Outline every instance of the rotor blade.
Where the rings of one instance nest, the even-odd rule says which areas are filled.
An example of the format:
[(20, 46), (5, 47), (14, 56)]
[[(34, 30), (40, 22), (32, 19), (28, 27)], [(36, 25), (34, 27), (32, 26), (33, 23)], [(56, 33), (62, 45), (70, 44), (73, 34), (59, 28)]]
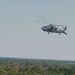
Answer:
[(38, 21), (35, 22), (46, 24), (46, 23)]
[(53, 25), (56, 26), (63, 27), (65, 26), (59, 25)]
[(46, 23), (51, 24), (43, 18), (40, 19), (44, 20)]

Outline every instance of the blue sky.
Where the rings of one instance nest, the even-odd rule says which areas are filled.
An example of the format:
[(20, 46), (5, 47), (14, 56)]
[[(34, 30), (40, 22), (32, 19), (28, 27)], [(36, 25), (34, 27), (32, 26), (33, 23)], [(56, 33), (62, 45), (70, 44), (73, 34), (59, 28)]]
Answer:
[[(0, 0), (0, 56), (5, 57), (15, 57), (26, 58), (49, 59), (67, 60), (75, 60), (75, 27), (75, 0), (55, 0), (57, 1), (53, 0)], [(60, 36), (57, 34), (49, 34), (49, 35), (41, 30), (41, 27), (49, 24), (44, 24), (38, 23), (35, 21), (39, 21), (43, 22), (44, 21), (40, 18), (42, 17), (48, 21), (50, 23), (62, 25), (66, 26), (65, 25), (69, 26), (67, 30), (66, 31), (68, 35), (61, 34)]]

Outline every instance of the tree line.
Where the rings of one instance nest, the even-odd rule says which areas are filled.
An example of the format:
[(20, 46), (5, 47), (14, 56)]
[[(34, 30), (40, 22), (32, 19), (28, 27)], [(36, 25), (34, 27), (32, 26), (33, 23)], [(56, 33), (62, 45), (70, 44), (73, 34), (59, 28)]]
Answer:
[(9, 58), (11, 59), (4, 58), (1, 58), (0, 61), (0, 75), (75, 75), (75, 63), (73, 62), (74, 63), (70, 62), (71, 63), (67, 62), (61, 61), (63, 62), (58, 61), (54, 62), (56, 61), (42, 60), (38, 60), (24, 59), (17, 59), (11, 58), (13, 59)]

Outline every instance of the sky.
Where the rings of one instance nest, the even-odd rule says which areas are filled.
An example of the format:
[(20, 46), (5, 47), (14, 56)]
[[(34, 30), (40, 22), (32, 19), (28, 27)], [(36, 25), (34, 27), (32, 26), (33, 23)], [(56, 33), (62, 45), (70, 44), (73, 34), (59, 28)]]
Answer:
[[(24, 58), (41, 59), (46, 59), (63, 60), (74, 60), (75, 62), (75, 0), (0, 0), (0, 57), (11, 57)], [(62, 33), (59, 37), (59, 34), (53, 33), (48, 34), (47, 32), (43, 32), (41, 29), (41, 27), (48, 25), (48, 23), (44, 24), (40, 23), (38, 23), (35, 21), (45, 22), (41, 19), (42, 17), (48, 21), (49, 23), (61, 25), (66, 26), (64, 25), (69, 26), (67, 30), (66, 31), (67, 35), (63, 34)]]

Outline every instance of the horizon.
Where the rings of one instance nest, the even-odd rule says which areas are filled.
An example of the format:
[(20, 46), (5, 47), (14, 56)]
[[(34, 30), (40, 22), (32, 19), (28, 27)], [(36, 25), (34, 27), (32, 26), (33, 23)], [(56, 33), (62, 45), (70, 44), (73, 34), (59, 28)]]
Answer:
[(68, 60), (56, 59), (48, 59), (36, 58), (27, 58), (15, 57), (0, 57), (0, 58), (4, 59), (2, 58), (7, 59), (21, 59), (34, 60), (42, 60), (55, 61), (62, 61), (67, 62), (65, 61), (70, 62), (75, 62), (75, 60)]

